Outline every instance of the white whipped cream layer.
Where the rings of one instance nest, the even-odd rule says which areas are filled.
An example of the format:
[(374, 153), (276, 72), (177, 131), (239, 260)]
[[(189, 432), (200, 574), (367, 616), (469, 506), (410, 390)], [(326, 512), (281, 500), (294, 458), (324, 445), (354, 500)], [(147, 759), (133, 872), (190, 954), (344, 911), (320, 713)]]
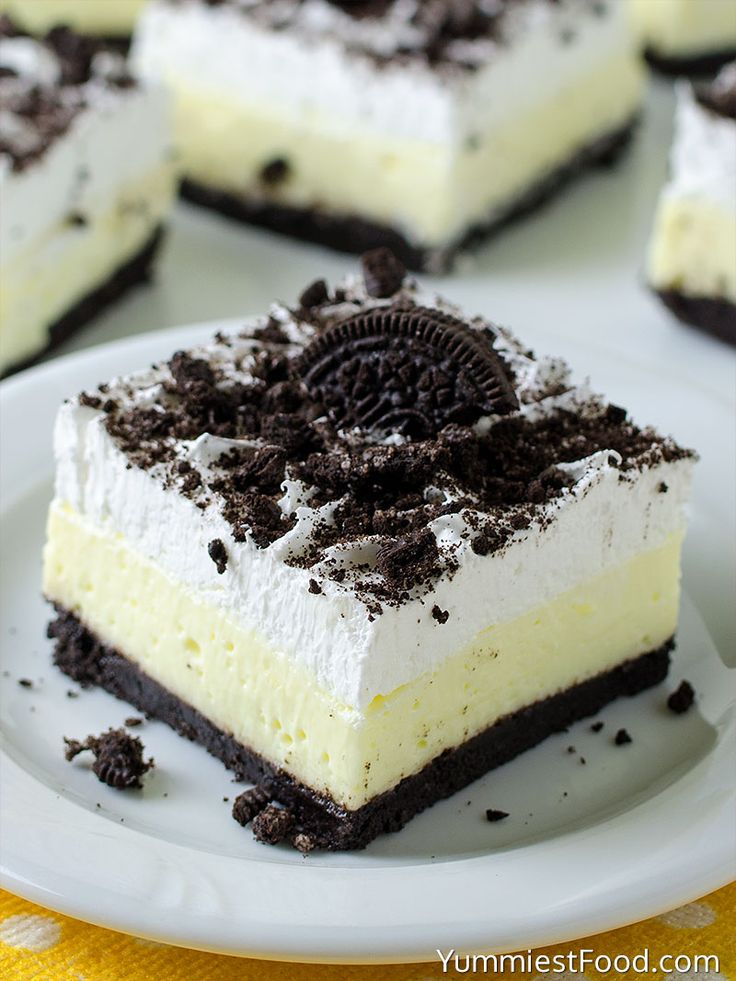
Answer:
[[(618, 454), (606, 450), (564, 466), (575, 482), (541, 510), (537, 521), (516, 533), (500, 551), (484, 556), (476, 554), (464, 533), (468, 511), (439, 518), (431, 525), (441, 551), (451, 549), (459, 566), (453, 577), (440, 579), (431, 589), (398, 606), (383, 605), (383, 614), (372, 616), (366, 599), (359, 598), (349, 581), (341, 583), (320, 576), (318, 569), (302, 569), (286, 564), (284, 557), (307, 535), (319, 513), (309, 505), (309, 493), (295, 481), (284, 481), (282, 507), (298, 514), (295, 527), (267, 548), (257, 548), (250, 537), (237, 543), (215, 500), (202, 509), (151, 471), (133, 467), (107, 433), (104, 414), (73, 399), (61, 407), (55, 429), (56, 497), (111, 534), (121, 535), (139, 553), (157, 562), (169, 575), (224, 611), (245, 629), (257, 631), (270, 644), (311, 671), (319, 687), (350, 708), (361, 711), (378, 695), (386, 695), (437, 666), (470, 643), (485, 627), (509, 621), (637, 555), (662, 546), (674, 534), (683, 533), (692, 466), (690, 459), (623, 472)], [(498, 345), (515, 370), (522, 413), (534, 416), (592, 401), (586, 385), (558, 395), (545, 394), (554, 383), (567, 378), (567, 367), (558, 360), (533, 362), (506, 333)], [(110, 395), (126, 393), (134, 404), (154, 404), (166, 369), (154, 368), (111, 384)], [(181, 457), (205, 469), (230, 443), (207, 435), (180, 445)], [(244, 339), (227, 348), (216, 343), (193, 352), (221, 364), (248, 352), (252, 343)], [(207, 547), (215, 538), (223, 541), (229, 558), (224, 573), (219, 575)], [(376, 543), (369, 539), (348, 547), (348, 559), (371, 560)], [(272, 310), (297, 339), (299, 328), (289, 321), (285, 307)], [(431, 613), (435, 605), (450, 615), (441, 625)], [(309, 592), (311, 578), (317, 578), (323, 594)]]
[[(170, 98), (163, 87), (155, 84), (123, 88), (108, 86), (102, 77), (83, 84), (87, 105), (75, 116), (66, 132), (56, 138), (42, 154), (15, 172), (8, 157), (0, 155), (0, 193), (4, 215), (0, 224), (0, 268), (10, 265), (27, 249), (76, 214), (88, 218), (107, 210), (122, 186), (135, 183), (172, 159)], [(47, 81), (54, 64), (46, 48), (27, 38), (4, 39), (0, 45), (1, 59), (21, 68), (24, 78)], [(3, 118), (2, 125), (14, 125), (12, 120)]]
[(501, 38), (454, 42), (453, 55), (480, 66), (471, 72), (452, 65), (436, 70), (419, 60), (375, 61), (366, 51), (389, 59), (400, 44), (410, 49), (420, 43), (410, 21), (419, 0), (397, 0), (390, 14), (381, 19), (354, 19), (326, 0), (309, 0), (284, 19), (281, 29), (273, 29), (273, 16), (257, 17), (247, 11), (255, 5), (246, 0), (213, 7), (199, 0), (152, 0), (138, 22), (131, 55), (133, 65), (146, 78), (185, 80), (213, 96), (236, 100), (238, 92), (250, 104), (276, 105), (299, 120), (328, 113), (336, 127), (342, 119), (345, 128), (441, 145), (462, 143), (507, 122), (556, 91), (563, 92), (621, 52), (632, 51), (632, 41), (623, 5), (613, 0), (559, 0), (528, 0), (512, 8), (505, 17)]
[[(670, 159), (670, 177), (662, 193), (667, 197), (698, 197), (717, 204), (736, 215), (736, 120), (718, 115), (700, 104), (695, 97), (691, 84), (683, 81), (678, 84), (674, 139)], [(733, 63), (724, 72), (736, 73), (736, 63)]]

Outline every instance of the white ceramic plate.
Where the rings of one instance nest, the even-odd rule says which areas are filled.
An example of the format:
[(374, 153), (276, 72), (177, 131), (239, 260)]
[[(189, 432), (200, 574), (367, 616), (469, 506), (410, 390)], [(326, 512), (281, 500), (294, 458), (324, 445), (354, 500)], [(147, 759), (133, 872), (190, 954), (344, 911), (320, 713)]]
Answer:
[[(4, 886), (43, 905), (112, 928), (185, 946), (281, 959), (384, 962), (436, 959), (435, 948), (508, 950), (573, 939), (656, 914), (720, 886), (735, 874), (732, 673), (723, 665), (692, 602), (684, 603), (678, 650), (668, 684), (605, 709), (603, 731), (595, 735), (584, 721), (415, 819), (402, 833), (377, 840), (364, 853), (309, 856), (259, 845), (230, 818), (228, 799), (238, 792), (221, 764), (156, 722), (137, 730), (159, 764), (141, 792), (118, 793), (100, 784), (85, 767), (63, 761), (62, 735), (81, 737), (122, 721), (132, 710), (101, 691), (82, 692), (52, 667), (45, 626), (49, 613), (39, 594), (41, 551), (52, 477), (51, 426), (60, 399), (121, 371), (134, 369), (226, 326), (219, 323), (143, 336), (58, 360), (3, 384), (0, 399), (3, 531), (2, 601), (2, 869)], [(652, 365), (567, 339), (564, 352), (591, 371), (596, 385), (702, 450), (685, 560), (685, 581), (693, 595), (719, 588), (717, 577), (733, 552), (728, 527), (733, 490), (720, 447), (733, 422), (727, 404), (704, 388), (654, 372)], [(698, 690), (697, 709), (676, 718), (664, 708), (667, 692), (684, 677)], [(484, 821), (487, 806), (508, 810), (511, 817), (495, 825)], [(612, 734), (623, 725), (632, 733), (632, 745), (613, 747)], [(32, 679), (33, 688), (21, 687), (18, 678)]]

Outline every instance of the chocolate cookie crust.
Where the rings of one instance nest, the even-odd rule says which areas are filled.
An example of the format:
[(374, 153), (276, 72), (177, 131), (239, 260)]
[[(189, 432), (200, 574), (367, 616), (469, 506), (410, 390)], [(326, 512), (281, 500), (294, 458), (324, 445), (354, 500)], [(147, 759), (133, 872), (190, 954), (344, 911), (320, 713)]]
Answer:
[(729, 344), (736, 346), (736, 304), (724, 299), (718, 299), (707, 297), (692, 297), (675, 290), (655, 291), (663, 303), (681, 322), (699, 329)]
[(688, 57), (676, 57), (664, 56), (651, 49), (645, 50), (645, 58), (652, 67), (661, 73), (669, 76), (692, 75), (710, 75), (736, 57), (736, 48), (728, 48), (715, 52)]
[(354, 811), (347, 811), (332, 800), (314, 792), (211, 723), (196, 710), (156, 683), (117, 651), (104, 645), (70, 612), (56, 606), (58, 618), (49, 625), (49, 635), (55, 639), (55, 665), (80, 684), (100, 686), (150, 716), (161, 719), (180, 734), (201, 745), (243, 779), (263, 787), (270, 797), (291, 810), (299, 826), (308, 832), (319, 848), (334, 850), (360, 850), (381, 834), (400, 830), (414, 815), (460, 790), (490, 770), (505, 763), (582, 718), (596, 714), (611, 701), (623, 695), (631, 696), (665, 679), (674, 640), (572, 688), (513, 713), (454, 749), (446, 750), (416, 774), (406, 777), (395, 787)]
[(164, 236), (163, 226), (159, 226), (139, 251), (113, 272), (109, 279), (86, 295), (64, 314), (49, 326), (48, 341), (44, 349), (35, 353), (29, 358), (15, 364), (4, 371), (2, 378), (32, 365), (44, 355), (57, 347), (131, 289), (136, 286), (150, 281), (153, 263)]
[(411, 243), (400, 230), (368, 221), (356, 215), (335, 215), (313, 209), (300, 209), (262, 200), (244, 198), (210, 188), (195, 181), (185, 179), (180, 191), (185, 199), (239, 221), (270, 229), (281, 234), (326, 246), (338, 251), (357, 254), (382, 246), (389, 247), (410, 270), (441, 273), (450, 271), (461, 252), (490, 238), (508, 225), (533, 213), (545, 205), (576, 176), (592, 167), (613, 165), (626, 150), (631, 141), (637, 120), (635, 116), (623, 126), (596, 139), (510, 204), (504, 211), (494, 213), (468, 230), (455, 242), (441, 248), (420, 248)]

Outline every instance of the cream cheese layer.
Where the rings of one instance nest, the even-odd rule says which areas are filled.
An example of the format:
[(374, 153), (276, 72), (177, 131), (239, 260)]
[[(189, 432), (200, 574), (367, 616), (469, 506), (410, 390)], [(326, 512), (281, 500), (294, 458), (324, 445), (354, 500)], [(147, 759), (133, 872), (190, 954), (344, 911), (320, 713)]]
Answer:
[(105, 37), (126, 37), (131, 34), (137, 17), (144, 7), (146, 0), (0, 0), (0, 13), (6, 13), (22, 28), (36, 34), (43, 34), (55, 26), (64, 25), (83, 34), (98, 35)]
[[(597, 15), (588, 3), (551, 4), (544, 0), (520, 4), (513, 37), (507, 43), (489, 46), (486, 62), (472, 72), (439, 72), (422, 63), (376, 62), (349, 49), (346, 37), (326, 31), (269, 30), (230, 4), (214, 8), (198, 2), (175, 4), (160, 0), (145, 11), (134, 41), (133, 62), (144, 77), (166, 79), (176, 96), (176, 134), (186, 175), (196, 182), (247, 200), (363, 218), (398, 228), (412, 242), (437, 249), (454, 244), (471, 225), (501, 217), (528, 189), (593, 141), (626, 125), (639, 107), (642, 78), (619, 5), (610, 3)], [(262, 180), (265, 168), (276, 159), (288, 164), (283, 181)]]
[(679, 85), (674, 138), (670, 161), (670, 177), (660, 196), (649, 253), (649, 281), (657, 289), (672, 289), (690, 296), (736, 301), (736, 120), (718, 115), (698, 102), (689, 83)]
[(725, 52), (736, 48), (736, 6), (728, 0), (626, 0), (629, 6), (633, 27), (645, 47), (661, 57), (680, 58), (696, 58), (714, 52)]
[[(445, 749), (455, 747), (504, 716), (664, 644), (675, 632), (678, 613), (680, 534), (671, 534), (655, 548), (643, 547), (633, 556), (546, 600), (536, 599), (523, 614), (487, 623), (467, 641), (452, 627), (453, 621), (433, 627), (444, 636), (446, 656), (436, 667), (427, 669), (361, 707), (342, 701), (326, 690), (304, 661), (276, 647), (266, 638), (270, 624), (255, 629), (216, 602), (214, 594), (195, 589), (132, 546), (111, 520), (97, 525), (60, 500), (51, 508), (44, 562), (45, 595), (79, 617), (95, 635), (137, 665), (142, 671), (252, 750), (348, 809), (354, 809), (423, 767)], [(385, 653), (397, 662), (405, 656), (399, 639)], [(487, 613), (494, 609), (491, 585), (484, 606)]]

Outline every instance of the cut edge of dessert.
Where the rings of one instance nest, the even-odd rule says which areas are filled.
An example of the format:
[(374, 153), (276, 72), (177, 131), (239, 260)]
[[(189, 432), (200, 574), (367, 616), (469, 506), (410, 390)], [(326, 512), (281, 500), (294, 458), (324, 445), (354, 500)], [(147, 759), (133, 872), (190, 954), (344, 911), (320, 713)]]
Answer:
[(176, 101), (176, 137), (184, 171), (183, 196), (231, 217), (351, 253), (388, 245), (409, 267), (439, 273), (450, 268), (459, 252), (541, 205), (573, 177), (594, 164), (611, 164), (628, 144), (641, 108), (644, 75), (622, 4), (585, 0), (565, 4), (535, 0), (489, 8), (475, 0), (465, 4), (343, 3), (321, 0), (309, 5), (223, 2), (152, 0), (137, 25), (131, 57), (141, 76), (168, 82)]
[(124, 57), (100, 41), (58, 26), (39, 39), (27, 34), (5, 15), (0, 18), (0, 105), (4, 111), (0, 133), (0, 184), (3, 202), (0, 248), (0, 374), (5, 375), (31, 364), (137, 285), (149, 280), (176, 189), (176, 170), (170, 143), (170, 99), (160, 86), (140, 83), (130, 74)]
[(649, 285), (665, 305), (679, 320), (732, 344), (736, 344), (736, 60), (723, 67), (713, 82), (693, 84), (684, 80), (678, 83), (674, 138), (670, 156), (670, 172), (659, 198), (648, 252), (647, 277)]
[(201, 745), (256, 788), (237, 800), (233, 816), (266, 842), (287, 840), (301, 850), (362, 848), (380, 834), (401, 829), (411, 817), (619, 696), (636, 694), (666, 677), (678, 616), (681, 547), (694, 453), (632, 422), (625, 411), (572, 381), (564, 361), (536, 358), (505, 329), (419, 290), (392, 254), (382, 249), (363, 256), (363, 273), (334, 288), (317, 279), (292, 306), (275, 303), (268, 315), (142, 372), (109, 382), (63, 404), (55, 428), (57, 475), (44, 558), (44, 592), (58, 614), (50, 626), (58, 667), (83, 685), (99, 685)]

